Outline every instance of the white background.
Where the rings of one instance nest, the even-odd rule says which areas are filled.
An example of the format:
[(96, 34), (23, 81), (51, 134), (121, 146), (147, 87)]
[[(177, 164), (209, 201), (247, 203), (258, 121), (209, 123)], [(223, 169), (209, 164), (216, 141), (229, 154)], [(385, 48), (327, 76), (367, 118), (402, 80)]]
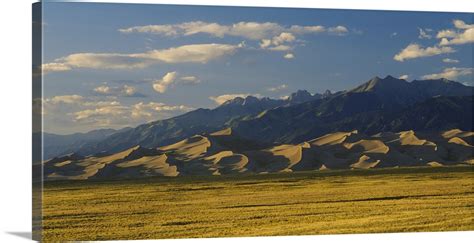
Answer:
[[(0, 2), (0, 63), (0, 82), (1, 86), (0, 93), (0, 188), (0, 242), (24, 242), (29, 241), (31, 226), (31, 59), (31, 4), (35, 1), (29, 0), (5, 0)], [(409, 10), (435, 11), (474, 12), (474, 0), (446, 0), (442, 1), (422, 0), (326, 0), (271, 0), (204, 0), (130, 1), (100, 1), (104, 2), (133, 2), (187, 4), (261, 6), (296, 7), (362, 9)], [(308, 242), (398, 242), (474, 242), (474, 232), (446, 232), (442, 233), (411, 233), (389, 234), (343, 235), (292, 237), (274, 237), (190, 240), (167, 240), (159, 242), (243, 242), (291, 242), (295, 241)]]

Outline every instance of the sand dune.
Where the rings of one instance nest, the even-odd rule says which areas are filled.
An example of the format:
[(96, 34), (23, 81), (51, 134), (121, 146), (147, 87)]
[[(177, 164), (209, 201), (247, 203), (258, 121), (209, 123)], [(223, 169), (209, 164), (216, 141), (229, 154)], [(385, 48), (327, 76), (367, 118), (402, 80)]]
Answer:
[(339, 132), (328, 134), (318, 138), (309, 141), (310, 144), (320, 146), (329, 145), (340, 144), (345, 141), (348, 137), (354, 134), (355, 134), (359, 133), (355, 130), (356, 131), (348, 132)]
[(389, 147), (385, 145), (382, 141), (376, 140), (364, 140), (366, 139), (353, 143), (345, 143), (344, 145), (347, 149), (352, 150), (354, 150), (354, 152), (365, 153), (380, 153), (384, 154), (388, 153), (389, 149)]
[(380, 162), (380, 160), (375, 160), (366, 155), (362, 155), (356, 163), (352, 164), (351, 163), (351, 168), (363, 169), (367, 169), (376, 167)]
[(474, 146), (472, 146), (462, 139), (458, 137), (453, 137), (449, 139), (448, 142), (449, 143), (451, 143), (465, 146), (472, 147)]
[(474, 132), (464, 131), (463, 131), (459, 129), (453, 129), (442, 133), (442, 136), (445, 138), (459, 137), (463, 138), (466, 137), (470, 137), (474, 136)]
[(382, 167), (427, 166), (445, 166), (461, 164), (474, 165), (473, 147), (468, 141), (473, 138), (474, 133), (462, 131), (458, 129), (436, 133), (417, 133), (413, 131), (404, 131), (397, 133), (386, 132), (368, 136), (355, 131), (331, 133), (300, 144), (283, 144), (266, 147), (252, 141), (246, 140), (236, 135), (228, 128), (208, 134), (196, 135), (173, 144), (156, 148), (147, 148), (136, 146), (112, 155), (83, 157), (75, 153), (43, 162), (46, 179), (52, 180), (63, 179), (78, 179), (127, 178), (149, 176), (219, 175), (245, 173), (266, 174), (264, 173), (336, 169), (366, 169)]

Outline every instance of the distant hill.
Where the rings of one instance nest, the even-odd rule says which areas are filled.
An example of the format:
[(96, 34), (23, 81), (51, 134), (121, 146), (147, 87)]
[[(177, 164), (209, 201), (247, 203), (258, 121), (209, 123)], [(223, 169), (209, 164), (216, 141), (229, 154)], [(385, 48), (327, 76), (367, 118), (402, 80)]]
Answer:
[[(126, 128), (121, 130), (107, 129), (101, 129), (95, 130), (85, 133), (76, 133), (68, 135), (60, 135), (49, 133), (43, 133), (43, 155), (44, 159), (49, 159), (59, 155), (69, 154), (77, 151), (85, 144), (101, 140), (117, 132), (122, 132), (132, 128)], [(32, 134), (35, 139), (41, 136), (41, 132), (36, 132)]]

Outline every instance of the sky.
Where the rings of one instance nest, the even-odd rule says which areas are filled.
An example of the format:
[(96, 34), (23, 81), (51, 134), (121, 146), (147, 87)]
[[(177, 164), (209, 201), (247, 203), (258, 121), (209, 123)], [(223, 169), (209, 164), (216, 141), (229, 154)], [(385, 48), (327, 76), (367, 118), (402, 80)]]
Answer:
[(231, 98), (247, 96), (282, 98), (299, 89), (305, 89), (312, 93), (321, 93), (326, 90), (337, 91), (350, 89), (376, 76), (384, 77), (390, 75), (408, 80), (446, 78), (473, 86), (473, 59), (474, 25), (472, 15), (465, 13), (445, 13), (270, 8), (187, 6), (132, 4), (70, 3), (48, 2), (43, 4), (43, 62), (42, 66), (44, 131), (59, 134), (68, 134), (104, 128), (120, 128), (168, 118), (199, 108), (213, 108)]

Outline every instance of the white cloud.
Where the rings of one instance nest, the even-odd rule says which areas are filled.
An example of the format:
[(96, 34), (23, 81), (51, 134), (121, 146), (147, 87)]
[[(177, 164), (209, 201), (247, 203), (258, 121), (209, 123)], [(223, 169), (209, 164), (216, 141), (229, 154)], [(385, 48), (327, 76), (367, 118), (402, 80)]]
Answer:
[(169, 36), (188, 36), (202, 33), (221, 38), (226, 35), (243, 37), (249, 39), (257, 40), (274, 35), (283, 30), (284, 28), (278, 24), (268, 22), (264, 23), (252, 22), (241, 22), (230, 25), (223, 25), (216, 23), (209, 23), (201, 21), (195, 21), (191, 22), (187, 22), (179, 24), (167, 25), (157, 25), (137, 26), (118, 30), (123, 33), (148, 33)]
[(103, 86), (99, 86), (93, 89), (94, 92), (101, 94), (110, 94), (111, 90), (112, 89), (108, 86), (102, 85)]
[(426, 32), (430, 32), (431, 31), (430, 29), (426, 29), (418, 28), (419, 32), (419, 34), (418, 38), (421, 39), (431, 39), (432, 37), (431, 35)]
[(185, 45), (168, 49), (154, 50), (143, 53), (124, 54), (112, 53), (76, 53), (55, 60), (55, 62), (45, 64), (49, 71), (66, 71), (75, 68), (108, 69), (129, 69), (144, 68), (154, 64), (162, 62), (167, 63), (206, 63), (212, 60), (218, 59), (225, 56), (234, 54), (239, 48), (243, 47), (243, 44), (236, 45), (222, 44), (203, 44)]
[(340, 35), (344, 35), (348, 33), (348, 29), (344, 26), (339, 25), (339, 26), (334, 27), (330, 27), (328, 30), (328, 32), (333, 34)]
[(180, 77), (181, 83), (189, 85), (192, 85), (201, 83), (201, 81), (198, 77), (194, 76), (182, 76), (184, 77)]
[(453, 23), (456, 28), (461, 29), (467, 29), (474, 28), (474, 24), (470, 24), (470, 25), (465, 23), (464, 21), (460, 20), (453, 20)]
[(455, 20), (454, 19), (453, 24), (456, 29), (452, 29), (442, 30), (438, 32), (436, 38), (441, 39), (440, 44), (441, 46), (452, 45), (459, 45), (463, 44), (472, 43), (474, 42), (474, 24), (466, 24), (464, 21), (460, 20)]
[(225, 94), (217, 96), (210, 96), (209, 99), (213, 100), (216, 104), (220, 105), (224, 103), (229, 100), (232, 100), (238, 97), (242, 98), (246, 98), (248, 96), (262, 97), (261, 96), (260, 94), (251, 94), (247, 93), (245, 94), (241, 93), (239, 94)]
[(459, 33), (452, 38), (451, 39), (447, 38), (442, 38), (440, 42), (440, 45), (444, 46), (447, 45), (459, 45), (463, 44), (472, 43), (474, 42), (474, 28), (469, 28), (471, 29), (466, 29), (464, 32), (460, 33)]
[(145, 103), (141, 102), (129, 105), (125, 105), (115, 98), (107, 97), (99, 99), (96, 97), (85, 97), (78, 95), (62, 95), (43, 99), (44, 113), (49, 125), (60, 122), (61, 126), (77, 127), (81, 127), (88, 130), (92, 127), (114, 127), (133, 126), (155, 120), (168, 118), (194, 109), (185, 105), (170, 105), (162, 103), (152, 102)]
[(49, 100), (46, 100), (46, 102), (50, 101), (51, 102), (54, 104), (64, 103), (67, 104), (73, 104), (81, 102), (84, 100), (83, 96), (77, 95), (63, 95), (61, 96), (55, 96)]
[(161, 103), (152, 102), (146, 103), (141, 102), (128, 106), (123, 105), (117, 102), (116, 104), (85, 109), (70, 113), (72, 115), (75, 122), (79, 122), (97, 124), (102, 126), (106, 126), (116, 124), (137, 124), (158, 119), (160, 117), (169, 117), (169, 114), (172, 114), (176, 112), (184, 112), (192, 110), (190, 107), (182, 105), (176, 105), (172, 106)]
[(243, 37), (254, 40), (257, 40), (269, 37), (269, 36), (273, 36), (285, 30), (280, 24), (268, 22), (263, 23), (253, 22), (240, 22), (236, 24), (233, 24), (230, 28), (229, 35)]
[(62, 63), (53, 63), (55, 62), (51, 63), (42, 64), (41, 70), (43, 74), (46, 74), (52, 72), (58, 72), (67, 71), (71, 70), (71, 67)]
[(122, 93), (126, 96), (133, 96), (137, 95), (137, 89), (135, 87), (127, 85), (124, 85), (122, 91)]
[(445, 58), (442, 60), (444, 63), (459, 63), (459, 60), (455, 59)]
[(177, 83), (187, 85), (195, 85), (201, 83), (201, 81), (198, 77), (190, 75), (191, 76), (181, 76), (178, 72), (174, 71), (175, 72), (169, 72), (162, 77), (161, 79), (157, 80), (154, 81), (153, 86), (154, 90), (159, 93), (165, 93), (168, 89), (172, 85)]
[(295, 58), (295, 57), (293, 53), (288, 53), (284, 55), (284, 58), (287, 59), (291, 59)]
[(441, 73), (430, 74), (422, 76), (422, 79), (436, 79), (445, 78), (451, 80), (457, 80), (458, 77), (463, 76), (473, 75), (473, 72), (474, 68), (462, 68), (453, 67), (449, 68), (445, 68)]
[(124, 85), (120, 87), (113, 87), (105, 85), (101, 85), (93, 89), (94, 92), (101, 95), (111, 95), (115, 96), (132, 97), (144, 97), (144, 95), (138, 92), (136, 88), (132, 86), (128, 85)]
[(403, 75), (402, 75), (398, 78), (401, 79), (408, 80), (409, 76), (410, 75), (405, 74)]
[(171, 25), (148, 25), (146, 26), (139, 26), (128, 28), (123, 29), (119, 29), (119, 32), (126, 33), (135, 33), (133, 32), (140, 33), (146, 33), (161, 34), (167, 36), (174, 36), (178, 34), (174, 27)]
[(394, 32), (390, 34), (390, 37), (394, 37), (398, 35), (398, 33), (396, 32)]
[(442, 30), (437, 33), (436, 38), (440, 39), (441, 38), (453, 38), (457, 36), (457, 35), (456, 31), (452, 30), (448, 30), (450, 29), (446, 30)]
[(281, 91), (287, 89), (288, 87), (288, 85), (284, 84), (280, 85), (279, 85), (275, 87), (272, 87), (268, 88), (268, 91), (275, 92)]
[(453, 48), (449, 47), (440, 47), (436, 46), (424, 48), (421, 46), (417, 44), (411, 44), (409, 45), (394, 56), (394, 60), (401, 62), (402, 62), (408, 59), (412, 59), (416, 58), (433, 56), (442, 54), (447, 53), (452, 53), (456, 51)]
[[(211, 23), (200, 21), (194, 21), (192, 22), (185, 22), (180, 24), (164, 25), (156, 25), (136, 26), (127, 28), (119, 29), (120, 32), (125, 33), (147, 33), (168, 36), (186, 36), (198, 34), (207, 34), (212, 36), (221, 38), (227, 35), (232, 36), (240, 37), (252, 40), (256, 40), (267, 39), (285, 32), (301, 35), (326, 32), (326, 28), (320, 25), (308, 26), (293, 25), (288, 28), (277, 23), (267, 22), (240, 22), (229, 25), (223, 25), (216, 23)], [(343, 26), (330, 27), (328, 32), (338, 34), (344, 34), (348, 32), (347, 28)]]
[(296, 40), (296, 38), (292, 33), (284, 32), (279, 35), (274, 37), (273, 36), (272, 43), (275, 45), (279, 45), (284, 43), (288, 43), (292, 42)]
[(312, 26), (306, 26), (292, 25), (288, 30), (289, 32), (297, 34), (304, 34), (317, 33), (321, 33), (326, 31), (326, 29), (325, 27), (320, 25)]
[(164, 75), (162, 79), (158, 80), (157, 80), (153, 83), (153, 87), (156, 92), (160, 93), (164, 93), (173, 82), (175, 82), (177, 76), (177, 72), (168, 72), (168, 73)]
[(138, 118), (143, 117), (153, 117), (153, 114), (157, 112), (181, 111), (187, 111), (191, 110), (191, 108), (187, 106), (183, 105), (176, 105), (172, 106), (164, 104), (164, 103), (153, 102), (145, 103), (141, 102), (132, 106), (131, 113), (132, 113), (132, 117)]
[(237, 49), (243, 47), (243, 44), (236, 45), (220, 44), (216, 44), (200, 44), (188, 45), (162, 50), (155, 50), (145, 53), (136, 55), (145, 59), (149, 59), (156, 60), (168, 63), (184, 63), (188, 62), (195, 63), (206, 63), (212, 60), (220, 58), (224, 56), (234, 54)]
[(274, 46), (267, 48), (268, 50), (275, 51), (289, 51), (293, 49), (293, 47), (288, 45), (277, 45), (279, 46)]
[(279, 35), (275, 36), (271, 39), (262, 39), (260, 45), (261, 49), (266, 49), (274, 51), (287, 51), (292, 49), (292, 47), (284, 43), (288, 43), (295, 42), (296, 38), (293, 34), (286, 32), (284, 32)]

